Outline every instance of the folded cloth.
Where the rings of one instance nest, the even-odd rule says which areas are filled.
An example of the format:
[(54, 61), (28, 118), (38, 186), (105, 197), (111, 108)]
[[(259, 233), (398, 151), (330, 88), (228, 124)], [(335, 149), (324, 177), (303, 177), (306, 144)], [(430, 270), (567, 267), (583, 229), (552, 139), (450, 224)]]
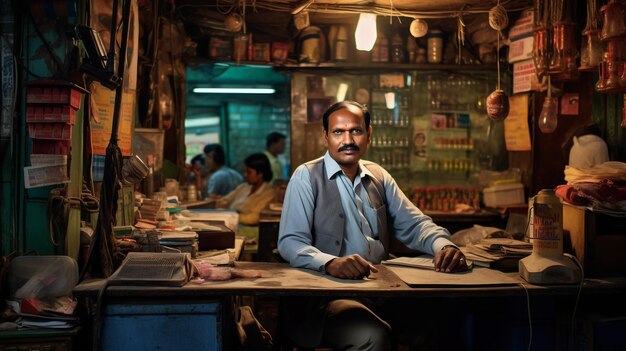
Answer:
[(570, 184), (592, 182), (600, 182), (606, 179), (614, 181), (626, 181), (626, 163), (614, 161), (608, 161), (590, 168), (579, 168), (568, 166), (565, 167), (564, 173), (566, 182)]
[(558, 196), (564, 201), (568, 203), (580, 206), (585, 206), (588, 202), (586, 198), (579, 195), (578, 191), (574, 185), (568, 184), (560, 185), (555, 188), (555, 192), (557, 196)]
[(584, 182), (566, 185), (561, 185), (556, 188), (556, 194), (565, 201), (576, 205), (589, 206), (593, 208), (617, 211), (626, 211), (626, 185), (618, 184), (608, 179), (604, 179), (597, 183)]

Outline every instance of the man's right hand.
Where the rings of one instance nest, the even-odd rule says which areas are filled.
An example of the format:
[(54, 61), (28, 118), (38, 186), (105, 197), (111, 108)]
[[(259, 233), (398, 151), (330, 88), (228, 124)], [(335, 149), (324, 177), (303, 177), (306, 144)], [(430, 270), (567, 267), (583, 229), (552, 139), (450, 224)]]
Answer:
[(361, 279), (368, 276), (372, 272), (377, 274), (378, 270), (366, 260), (358, 254), (354, 254), (349, 256), (335, 258), (326, 263), (325, 269), (327, 273), (338, 278), (349, 279)]

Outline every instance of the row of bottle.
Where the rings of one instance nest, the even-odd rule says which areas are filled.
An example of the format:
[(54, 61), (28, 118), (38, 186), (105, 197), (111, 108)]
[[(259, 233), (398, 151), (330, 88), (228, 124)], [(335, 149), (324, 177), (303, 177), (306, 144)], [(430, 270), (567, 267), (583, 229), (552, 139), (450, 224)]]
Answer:
[(434, 138), (434, 149), (449, 150), (474, 150), (474, 138)]
[(410, 197), (411, 201), (421, 210), (450, 211), (454, 211), (457, 205), (464, 204), (476, 209), (480, 209), (480, 189), (476, 188), (468, 188), (443, 186), (441, 187), (417, 187), (411, 192)]
[(471, 160), (455, 159), (451, 160), (429, 159), (427, 162), (427, 167), (428, 171), (437, 172), (472, 172), (478, 169), (476, 162)]
[(409, 146), (409, 136), (399, 136), (389, 135), (385, 132), (380, 133), (376, 133), (380, 136), (375, 136), (372, 138), (371, 145), (372, 147), (383, 148), (401, 147), (405, 147), (405, 148)]
[(410, 125), (410, 118), (408, 113), (394, 113), (394, 111), (389, 110), (386, 112), (378, 112), (373, 115), (371, 122), (372, 126), (390, 126), (405, 127)]
[(408, 168), (410, 165), (410, 153), (402, 153), (390, 151), (391, 152), (376, 152), (372, 154), (368, 159), (372, 161), (377, 163), (384, 168), (388, 170)]
[(414, 37), (410, 35), (406, 37), (406, 44), (401, 35), (397, 31), (389, 40), (383, 32), (378, 32), (376, 42), (371, 52), (371, 61), (374, 62), (386, 63), (390, 62), (395, 63), (441, 63), (443, 60), (443, 44), (444, 34), (441, 30), (434, 29), (429, 32), (427, 36), (427, 47), (423, 48), (418, 45)]

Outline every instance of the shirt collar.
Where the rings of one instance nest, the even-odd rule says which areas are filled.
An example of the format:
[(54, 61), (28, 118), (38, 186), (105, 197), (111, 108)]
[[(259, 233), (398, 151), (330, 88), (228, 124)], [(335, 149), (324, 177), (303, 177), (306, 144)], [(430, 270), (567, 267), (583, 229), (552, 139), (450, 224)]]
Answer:
[[(328, 150), (323, 157), (327, 178), (330, 179), (339, 172), (342, 172), (342, 170), (338, 163), (331, 157)], [(363, 163), (360, 159), (359, 164), (359, 171), (360, 169), (359, 175), (362, 179), (365, 176), (373, 177), (372, 173), (365, 167), (364, 168)]]

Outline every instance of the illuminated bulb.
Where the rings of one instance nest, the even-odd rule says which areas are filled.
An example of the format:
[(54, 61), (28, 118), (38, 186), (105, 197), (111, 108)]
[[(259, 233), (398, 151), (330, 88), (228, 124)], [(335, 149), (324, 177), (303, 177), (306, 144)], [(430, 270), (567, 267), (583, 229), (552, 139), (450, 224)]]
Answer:
[(340, 102), (345, 100), (345, 97), (349, 86), (345, 83), (340, 83), (337, 90), (336, 99), (337, 102)]
[(395, 93), (393, 92), (389, 92), (384, 94), (385, 101), (387, 109), (394, 109), (395, 107)]
[(551, 133), (555, 131), (557, 127), (557, 104), (556, 99), (549, 97), (545, 97), (543, 105), (541, 112), (539, 116), (539, 128), (542, 133), (547, 134)]
[(355, 36), (356, 46), (358, 50), (365, 51), (371, 51), (377, 38), (376, 15), (367, 13), (361, 13), (359, 17), (358, 23), (355, 32)]

